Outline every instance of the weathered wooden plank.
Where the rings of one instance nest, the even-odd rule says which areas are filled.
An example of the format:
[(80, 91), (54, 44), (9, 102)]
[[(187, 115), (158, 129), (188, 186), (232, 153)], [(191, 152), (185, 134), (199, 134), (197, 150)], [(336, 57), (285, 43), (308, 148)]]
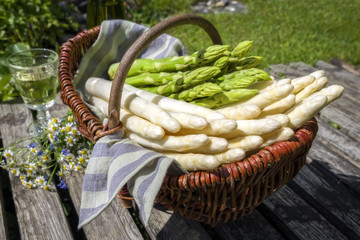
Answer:
[(359, 143), (341, 131), (339, 131), (320, 119), (318, 119), (319, 125), (319, 129), (316, 138), (329, 148), (340, 155), (343, 159), (349, 161), (355, 165), (360, 167), (360, 154)]
[(212, 239), (201, 225), (201, 224), (193, 220), (185, 218), (178, 214), (174, 214), (165, 210), (161, 205), (156, 205), (152, 211), (151, 216), (149, 220), (149, 224), (146, 229), (151, 239), (164, 239), (162, 240), (171, 239), (183, 240), (188, 239), (202, 239), (200, 240)]
[[(5, 208), (2, 190), (2, 184), (0, 180), (0, 239), (4, 239), (4, 240), (8, 239), (7, 227), (6, 223), (5, 214)], [(1, 175), (1, 171), (0, 173)]]
[(354, 191), (360, 194), (360, 169), (349, 161), (346, 160), (336, 152), (329, 148), (327, 146), (323, 139), (318, 136), (313, 143), (312, 147), (309, 152), (307, 158), (313, 165), (317, 164), (328, 170), (339, 178), (341, 182), (350, 187)]
[(341, 60), (336, 58), (330, 60), (330, 63), (350, 72), (355, 75), (360, 77), (360, 69), (357, 67)]
[(321, 215), (300, 197), (291, 189), (286, 185), (266, 199), (262, 205), (258, 208), (263, 215), (283, 234), (289, 239), (305, 239), (303, 240), (312, 239), (346, 239), (346, 237), (339, 231), (325, 218)]
[[(360, 124), (358, 124), (360, 121), (360, 116), (356, 114), (360, 111), (356, 109), (359, 107), (349, 108), (345, 108), (343, 103), (346, 98), (345, 94), (343, 99), (339, 99), (339, 102), (334, 102), (329, 105), (320, 112), (319, 117), (321, 119), (325, 121), (323, 122), (328, 122), (335, 123), (339, 125), (340, 129), (339, 131), (352, 138), (356, 141), (360, 143)], [(351, 114), (347, 113), (352, 109), (354, 110)]]
[[(142, 239), (142, 236), (138, 228), (132, 218), (128, 210), (123, 207), (119, 199), (114, 199), (110, 206), (103, 211), (98, 217), (84, 227), (83, 229), (87, 239), (99, 239), (103, 238), (108, 239)], [(76, 173), (67, 176), (66, 180), (73, 205), (78, 213), (80, 208), (81, 198), (81, 191), (83, 180), (83, 175)], [(51, 115), (54, 117), (61, 117), (65, 116), (69, 109), (66, 105), (63, 104), (58, 96), (56, 100), (56, 104), (51, 108)]]
[[(132, 218), (128, 210), (123, 207), (121, 203), (120, 199), (114, 199), (110, 205), (98, 216), (94, 220), (88, 224), (83, 228), (87, 239), (91, 240), (92, 239), (96, 240), (99, 239), (130, 239), (128, 240), (137, 239), (143, 239), (143, 238), (138, 228)], [(81, 189), (83, 181), (83, 175), (74, 172), (71, 176), (67, 176), (66, 181), (68, 185), (69, 192), (77, 213), (79, 212), (81, 199)]]
[(360, 239), (360, 204), (359, 197), (351, 193), (351, 191), (326, 169), (322, 168), (321, 171), (315, 167), (311, 163), (304, 166), (295, 179), (288, 184), (291, 188), (307, 202), (318, 211), (339, 230), (350, 239)]
[(259, 212), (256, 208), (251, 214), (243, 217), (244, 218), (239, 219), (234, 222), (229, 222), (225, 224), (217, 224), (214, 228), (220, 239), (226, 240), (257, 239), (266, 239), (270, 240), (272, 239), (276, 240), (285, 239), (271, 224), (271, 223), (264, 218)]
[[(48, 192), (41, 189), (29, 190), (23, 187), (17, 177), (10, 175), (11, 186), (13, 194), (20, 232), (21, 238), (24, 239), (73, 239), (57, 192)], [(0, 129), (2, 133), (4, 147), (27, 135), (26, 129), (29, 124), (33, 121), (30, 113), (24, 104), (0, 104), (0, 112), (2, 113)]]

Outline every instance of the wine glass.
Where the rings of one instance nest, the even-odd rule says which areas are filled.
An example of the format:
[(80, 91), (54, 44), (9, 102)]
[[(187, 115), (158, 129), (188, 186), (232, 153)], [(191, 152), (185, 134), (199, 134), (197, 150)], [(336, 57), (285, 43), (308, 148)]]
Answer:
[(35, 130), (39, 131), (46, 127), (47, 123), (50, 118), (50, 114), (48, 110), (55, 103), (57, 79), (58, 79), (57, 73), (58, 67), (58, 55), (54, 50), (36, 48), (33, 49), (17, 52), (8, 57), (7, 62), (13, 77), (16, 83), (16, 86), (23, 100), (28, 108), (37, 111), (35, 125)]

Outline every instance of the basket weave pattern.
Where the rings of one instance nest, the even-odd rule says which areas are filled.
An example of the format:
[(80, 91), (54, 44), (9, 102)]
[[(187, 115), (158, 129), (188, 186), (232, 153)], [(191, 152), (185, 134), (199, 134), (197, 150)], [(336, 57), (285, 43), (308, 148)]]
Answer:
[[(223, 165), (211, 171), (198, 171), (178, 176), (167, 175), (157, 197), (156, 202), (163, 205), (170, 210), (177, 212), (186, 217), (212, 225), (221, 222), (233, 221), (252, 212), (254, 208), (263, 202), (265, 198), (294, 178), (306, 161), (306, 156), (316, 135), (318, 126), (314, 117), (301, 127), (290, 140), (276, 143), (263, 149), (244, 160), (229, 164)], [(86, 106), (75, 90), (72, 82), (82, 57), (86, 51), (96, 40), (100, 30), (100, 25), (92, 29), (83, 31), (62, 45), (59, 62), (59, 78), (61, 85), (61, 97), (63, 102), (71, 108), (78, 123), (80, 132), (90, 140), (95, 141), (102, 136), (118, 130), (114, 129), (107, 131), (100, 121)], [(132, 198), (124, 188), (118, 195), (125, 201)]]

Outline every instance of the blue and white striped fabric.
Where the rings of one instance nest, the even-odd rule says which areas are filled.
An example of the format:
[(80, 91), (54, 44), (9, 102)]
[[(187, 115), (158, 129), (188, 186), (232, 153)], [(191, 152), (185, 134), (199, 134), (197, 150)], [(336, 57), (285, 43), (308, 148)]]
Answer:
[[(111, 202), (123, 186), (126, 184), (128, 189), (138, 206), (142, 220), (147, 225), (154, 202), (156, 196), (161, 186), (166, 173), (177, 174), (181, 174), (185, 172), (175, 161), (160, 154), (142, 147), (130, 140), (123, 137), (122, 131), (115, 134), (103, 137), (95, 144), (84, 178), (79, 218), (79, 229), (88, 223), (101, 213)], [(109, 20), (102, 23), (100, 32), (97, 40), (86, 52), (82, 59), (80, 66), (74, 81), (75, 86), (81, 93), (85, 94), (84, 85), (87, 79), (91, 77), (100, 77), (108, 79), (107, 70), (112, 63), (119, 62), (126, 51), (131, 45), (147, 28), (143, 26), (130, 22), (121, 20)], [(164, 34), (158, 38), (139, 56), (143, 58), (161, 58), (186, 54), (182, 44), (179, 40), (168, 35)]]
[(153, 151), (143, 148), (132, 141), (123, 137), (123, 131), (115, 134), (103, 137), (95, 144), (90, 161), (87, 167), (83, 185), (81, 206), (79, 217), (79, 228), (90, 222), (103, 210), (110, 204), (112, 200), (126, 183), (128, 189), (138, 206), (141, 217), (146, 226), (157, 194), (168, 171), (172, 174), (181, 174), (185, 172), (182, 168), (177, 165), (173, 160)]
[[(111, 64), (119, 62), (128, 49), (139, 36), (149, 28), (126, 20), (108, 20), (102, 22), (98, 38), (90, 48), (86, 52), (82, 59), (74, 80), (74, 84), (78, 90), (83, 90), (85, 82), (91, 77), (100, 77), (105, 79), (109, 79), (108, 74), (108, 69)], [(166, 34), (163, 34), (150, 44), (139, 56), (139, 58), (148, 58), (155, 59), (164, 58), (181, 55), (187, 55), (183, 44), (178, 39)]]

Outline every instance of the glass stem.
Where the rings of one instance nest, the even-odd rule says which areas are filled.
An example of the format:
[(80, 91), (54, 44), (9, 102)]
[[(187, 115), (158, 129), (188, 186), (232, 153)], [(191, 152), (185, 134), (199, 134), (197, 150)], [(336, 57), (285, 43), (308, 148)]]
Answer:
[(37, 116), (36, 117), (40, 126), (41, 127), (43, 128), (47, 126), (48, 120), (49, 120), (51, 116), (50, 117), (50, 112), (46, 109), (42, 110), (38, 110), (37, 112)]

